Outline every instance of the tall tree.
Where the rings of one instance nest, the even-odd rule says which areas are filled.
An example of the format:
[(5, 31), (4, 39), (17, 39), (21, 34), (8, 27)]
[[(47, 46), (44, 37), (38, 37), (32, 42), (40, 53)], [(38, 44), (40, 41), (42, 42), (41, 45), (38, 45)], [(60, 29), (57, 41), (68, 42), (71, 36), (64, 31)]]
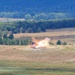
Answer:
[(14, 39), (14, 35), (12, 34), (10, 34), (9, 37), (9, 39)]
[(8, 38), (6, 33), (5, 35), (4, 33), (3, 37), (4, 39)]

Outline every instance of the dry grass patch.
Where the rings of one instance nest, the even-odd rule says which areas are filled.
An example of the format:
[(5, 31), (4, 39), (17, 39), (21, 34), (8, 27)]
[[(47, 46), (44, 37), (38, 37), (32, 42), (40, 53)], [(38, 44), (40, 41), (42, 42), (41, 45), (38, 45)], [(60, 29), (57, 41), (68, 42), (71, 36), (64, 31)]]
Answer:
[(65, 74), (70, 75), (74, 75), (75, 73), (75, 60), (73, 60), (75, 57), (75, 46), (68, 45), (66, 46), (51, 46), (48, 48), (44, 50), (34, 50), (32, 49), (28, 46), (10, 46), (0, 45), (0, 75), (67, 75)]

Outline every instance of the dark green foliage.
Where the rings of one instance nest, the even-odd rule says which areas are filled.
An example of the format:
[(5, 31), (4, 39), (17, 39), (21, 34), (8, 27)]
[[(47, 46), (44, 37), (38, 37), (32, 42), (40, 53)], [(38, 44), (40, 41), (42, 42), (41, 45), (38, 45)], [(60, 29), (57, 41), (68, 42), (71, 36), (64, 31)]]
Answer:
[(6, 33), (5, 35), (4, 33), (3, 37), (4, 39), (8, 38)]
[(1, 37), (0, 38), (0, 44), (3, 44), (3, 41)]
[(26, 45), (31, 44), (32, 40), (30, 37), (25, 37), (27, 38), (23, 38), (19, 39), (19, 45)]
[(0, 39), (0, 44), (3, 45), (27, 45), (31, 43), (31, 40), (27, 39), (12, 39), (12, 40), (8, 38), (2, 39), (1, 37)]
[(41, 28), (39, 28), (38, 27), (37, 32), (41, 32)]
[(10, 41), (10, 39), (8, 38), (4, 39), (3, 40), (3, 44), (5, 45), (9, 45)]
[(0, 38), (2, 38), (2, 31), (0, 31)]
[(11, 28), (9, 27), (7, 27), (6, 30), (11, 31)]
[[(5, 17), (10, 18), (25, 18), (23, 17), (27, 14), (26, 13), (30, 14), (29, 13), (31, 14), (26, 17), (29, 19), (34, 16), (35, 13), (35, 17), (36, 19), (41, 18), (41, 19), (45, 18), (45, 15), (43, 14), (36, 15), (36, 13), (38, 13), (43, 12), (48, 14), (49, 11), (50, 13), (53, 12), (58, 12), (56, 13), (61, 12), (70, 12), (72, 15), (75, 11), (75, 3), (74, 5), (75, 1), (75, 0), (68, 0), (62, 1), (64, 0), (57, 0), (59, 1), (55, 0), (12, 0), (14, 1), (9, 0), (5, 1), (7, 0), (0, 0), (0, 10), (1, 14), (0, 12), (0, 17), (4, 17), (5, 19)], [(54, 18), (54, 16), (52, 13), (53, 16), (49, 15), (51, 16), (48, 16), (48, 19), (49, 17)], [(58, 17), (61, 18), (63, 16), (62, 13), (61, 16)], [(65, 19), (65, 14), (64, 17)], [(57, 18), (57, 15), (56, 16)]]
[(12, 34), (10, 34), (8, 38), (10, 39), (14, 39), (14, 35)]
[[(2, 30), (3, 32), (6, 31), (4, 32), (8, 31), (12, 31), (11, 32), (16, 34), (17, 33), (26, 33), (24, 32), (32, 33), (41, 32), (45, 32), (47, 28), (48, 29), (54, 29), (67, 28), (74, 28), (75, 26), (75, 19), (62, 19), (64, 20), (60, 20), (46, 21), (29, 21), (31, 22), (26, 21), (12, 22), (2, 22), (4, 23), (0, 22), (0, 29), (2, 34)], [(2, 36), (1, 33), (0, 36)]]
[(27, 31), (28, 33), (32, 33), (32, 31), (33, 33), (32, 28), (28, 28)]
[(28, 45), (28, 40), (21, 40), (21, 45)]
[[(0, 45), (26, 45), (31, 44), (32, 40), (31, 37), (22, 37), (24, 38), (16, 39), (4, 38), (0, 38)], [(10, 33), (9, 37), (11, 35)]]
[(57, 45), (61, 45), (62, 44), (60, 40), (59, 39), (56, 43)]

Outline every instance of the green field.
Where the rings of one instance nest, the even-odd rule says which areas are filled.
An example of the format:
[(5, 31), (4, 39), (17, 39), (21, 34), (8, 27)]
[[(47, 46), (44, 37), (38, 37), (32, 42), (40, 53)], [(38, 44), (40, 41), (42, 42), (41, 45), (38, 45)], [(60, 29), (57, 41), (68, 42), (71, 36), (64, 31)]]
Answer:
[(28, 63), (30, 62), (27, 63), (19, 61), (0, 61), (0, 75), (75, 75), (75, 63)]

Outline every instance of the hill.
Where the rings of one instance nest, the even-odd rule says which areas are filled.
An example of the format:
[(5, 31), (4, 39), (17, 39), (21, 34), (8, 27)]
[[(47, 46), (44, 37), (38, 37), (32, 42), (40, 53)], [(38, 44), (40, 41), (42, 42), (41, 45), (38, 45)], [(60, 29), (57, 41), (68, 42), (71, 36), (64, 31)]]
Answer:
[(14, 12), (18, 11), (21, 12), (19, 11), (28, 12), (73, 12), (71, 13), (75, 12), (75, 3), (74, 5), (75, 1), (75, 0), (64, 0), (66, 1), (62, 0), (6, 0), (8, 1), (4, 0), (0, 0), (0, 12), (7, 12), (5, 11), (10, 12)]
[(48, 20), (51, 19), (67, 18), (75, 18), (75, 13), (74, 15), (75, 9), (75, 3), (74, 5), (75, 1), (75, 0), (70, 1), (72, 0), (65, 0), (67, 1), (61, 0), (6, 0), (8, 1), (4, 0), (0, 0), (0, 17), (3, 18), (24, 18), (29, 20), (38, 18), (40, 16), (42, 18), (44, 18)]

